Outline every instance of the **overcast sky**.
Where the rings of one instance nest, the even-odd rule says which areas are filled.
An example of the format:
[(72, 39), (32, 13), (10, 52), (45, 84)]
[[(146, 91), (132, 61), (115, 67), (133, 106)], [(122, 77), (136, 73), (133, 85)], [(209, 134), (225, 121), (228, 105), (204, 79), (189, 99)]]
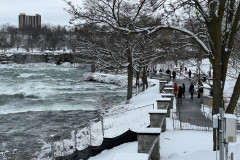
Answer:
[[(18, 16), (20, 13), (24, 13), (28, 15), (32, 15), (39, 14), (41, 15), (42, 23), (43, 24), (62, 25), (66, 25), (70, 24), (68, 23), (71, 17), (64, 9), (64, 8), (68, 8), (68, 5), (62, 0), (0, 0), (0, 25), (4, 24), (9, 23), (12, 25), (18, 26)], [(73, 0), (77, 2), (82, 0)]]

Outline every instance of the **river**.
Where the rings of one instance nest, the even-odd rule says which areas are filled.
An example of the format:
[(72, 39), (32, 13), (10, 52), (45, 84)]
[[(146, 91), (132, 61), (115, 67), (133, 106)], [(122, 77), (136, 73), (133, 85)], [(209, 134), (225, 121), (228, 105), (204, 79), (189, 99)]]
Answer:
[(83, 74), (89, 70), (85, 67), (78, 67), (70, 65), (63, 65), (57, 66), (49, 64), (33, 64), (21, 65), (14, 64), (10, 65), (1, 65), (0, 68), (0, 146), (0, 152), (10, 151), (5, 155), (9, 155), (13, 160), (14, 156), (12, 153), (14, 149), (18, 149), (18, 152), (20, 159), (31, 159), (36, 151), (39, 151), (44, 142), (50, 135), (59, 133), (64, 129), (70, 129), (75, 122), (79, 126), (89, 120), (97, 117), (97, 100), (102, 95), (107, 96), (112, 102), (116, 104), (126, 99), (126, 89), (116, 85), (84, 81), (83, 78)]

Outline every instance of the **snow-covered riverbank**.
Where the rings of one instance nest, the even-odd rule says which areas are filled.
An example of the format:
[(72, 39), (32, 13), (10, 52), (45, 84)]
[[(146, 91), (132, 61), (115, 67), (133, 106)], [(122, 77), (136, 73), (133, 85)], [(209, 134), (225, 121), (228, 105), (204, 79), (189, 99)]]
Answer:
[[(117, 136), (123, 133), (129, 129), (129, 128), (134, 131), (140, 128), (146, 128), (149, 124), (149, 116), (148, 111), (154, 107), (152, 106), (156, 106), (156, 99), (162, 97), (158, 90), (159, 88), (159, 80), (150, 80), (154, 84), (148, 90), (135, 96), (129, 101), (126, 103), (122, 103), (121, 105), (115, 106), (108, 112), (108, 116), (104, 117), (104, 129), (105, 137), (109, 137), (109, 138)], [(198, 131), (187, 131), (173, 130), (173, 123), (171, 118), (167, 118), (167, 130), (165, 133), (161, 133), (160, 139), (160, 152), (162, 160), (209, 160), (216, 159), (217, 152), (212, 151), (213, 142), (212, 144), (212, 132)], [(98, 123), (91, 123), (90, 127), (91, 129), (91, 142), (89, 137), (89, 128), (85, 128), (77, 132), (77, 149), (81, 150), (87, 147), (91, 143), (93, 146), (101, 144), (103, 138), (102, 134), (101, 123), (97, 122)], [(135, 155), (137, 152), (137, 142), (130, 142), (132, 143), (127, 143), (109, 150), (104, 151), (100, 154), (94, 157), (90, 158), (90, 160), (112, 160), (116, 153), (130, 154), (134, 153)], [(238, 135), (237, 143), (229, 144), (229, 153), (234, 152), (234, 158), (240, 157), (240, 153), (238, 151), (240, 147), (240, 136)], [(62, 142), (56, 142), (55, 145), (57, 149), (56, 155), (58, 156), (63, 154)], [(47, 159), (43, 158), (45, 153), (50, 152), (50, 144), (45, 144), (43, 151), (39, 157), (39, 159)], [(74, 144), (73, 140), (64, 140), (64, 144), (69, 146), (73, 146)], [(73, 149), (66, 148), (68, 149), (63, 153), (68, 154), (73, 153)], [(101, 78), (106, 79), (107, 76), (101, 76)], [(192, 66), (188, 67), (192, 69), (196, 69)], [(109, 80), (103, 80), (103, 82), (109, 82)], [(136, 109), (143, 106), (147, 106), (140, 109)], [(135, 110), (126, 111), (130, 109), (134, 109)], [(116, 78), (118, 76), (112, 76)]]

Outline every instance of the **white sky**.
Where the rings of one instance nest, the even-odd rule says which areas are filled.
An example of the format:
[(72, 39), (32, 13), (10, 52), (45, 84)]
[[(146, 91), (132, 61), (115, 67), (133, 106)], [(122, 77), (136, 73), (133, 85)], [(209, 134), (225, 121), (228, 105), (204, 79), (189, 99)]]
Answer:
[[(31, 15), (40, 14), (42, 19), (42, 24), (63, 25), (69, 25), (69, 21), (71, 17), (64, 9), (64, 8), (68, 8), (68, 5), (62, 0), (0, 0), (0, 25), (4, 24), (9, 23), (12, 25), (18, 26), (18, 15), (21, 13), (26, 13), (27, 15)], [(82, 1), (83, 0), (72, 0), (76, 3), (77, 1), (78, 3)]]

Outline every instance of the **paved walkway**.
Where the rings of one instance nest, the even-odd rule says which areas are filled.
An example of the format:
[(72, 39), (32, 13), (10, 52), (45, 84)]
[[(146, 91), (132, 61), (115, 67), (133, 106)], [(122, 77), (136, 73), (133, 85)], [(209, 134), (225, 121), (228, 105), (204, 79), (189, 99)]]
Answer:
[[(197, 92), (194, 93), (193, 99), (191, 99), (191, 94), (190, 96), (189, 87), (191, 82), (192, 81), (187, 78), (185, 79), (180, 79), (182, 80), (176, 79), (175, 79), (174, 83), (176, 82), (178, 86), (183, 84), (182, 83), (186, 84), (185, 85), (185, 98), (182, 98), (182, 103), (176, 104), (177, 109), (177, 113), (176, 113), (181, 122), (187, 122), (193, 125), (207, 127), (211, 126), (212, 122), (207, 117), (206, 119), (207, 114), (202, 113), (201, 109), (202, 105), (202, 104), (207, 105), (208, 105), (210, 98), (205, 96), (203, 97), (202, 101), (202, 103), (200, 98), (197, 98)], [(199, 77), (193, 77), (193, 80), (197, 81), (195, 80)]]

